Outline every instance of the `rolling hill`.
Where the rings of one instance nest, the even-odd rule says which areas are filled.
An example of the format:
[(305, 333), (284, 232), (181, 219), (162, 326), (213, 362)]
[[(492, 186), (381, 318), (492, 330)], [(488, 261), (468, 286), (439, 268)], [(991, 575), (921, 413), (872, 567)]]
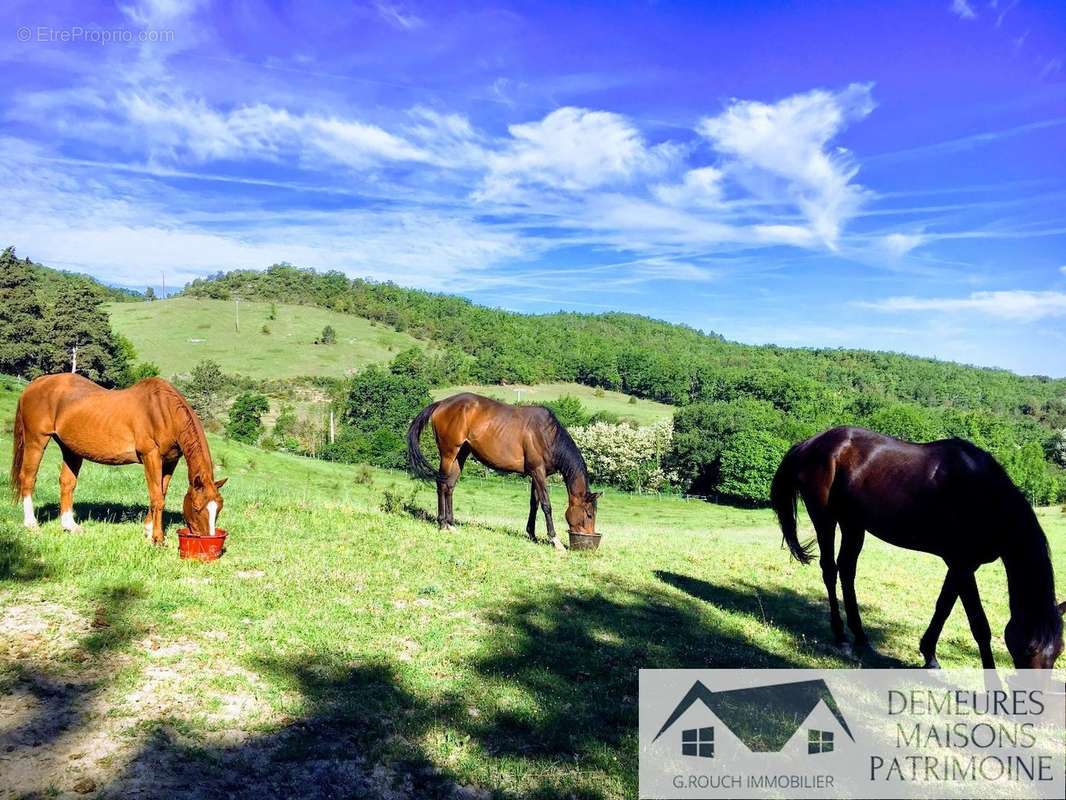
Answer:
[[(371, 363), (389, 361), (396, 353), (420, 343), (411, 336), (366, 319), (310, 306), (241, 301), (239, 308), (240, 331), (235, 331), (236, 304), (232, 301), (179, 297), (162, 301), (110, 304), (108, 310), (114, 330), (134, 343), (138, 359), (156, 363), (165, 378), (188, 373), (200, 360), (214, 359), (227, 374), (237, 374), (256, 379), (281, 379), (302, 376), (344, 377)], [(336, 343), (328, 346), (313, 343), (327, 325), (336, 329)], [(276, 310), (276, 318), (270, 320), (272, 305)]]

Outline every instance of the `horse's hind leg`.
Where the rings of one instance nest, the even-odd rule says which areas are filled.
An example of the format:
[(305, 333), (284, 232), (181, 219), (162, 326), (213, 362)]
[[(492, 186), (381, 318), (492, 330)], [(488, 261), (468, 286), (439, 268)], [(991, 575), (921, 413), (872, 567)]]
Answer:
[(848, 625), (854, 637), (854, 646), (865, 647), (868, 641), (862, 625), (855, 592), (855, 581), (857, 561), (863, 545), (865, 531), (860, 527), (841, 525), (841, 546), (837, 562), (844, 604)]
[(834, 556), (835, 550), (835, 537), (837, 522), (826, 509), (818, 509), (810, 504), (812, 522), (815, 526), (820, 554), (820, 564), (824, 583), (827, 593), (830, 610), (830, 622), (836, 646), (845, 652), (850, 652), (850, 645), (845, 637), (843, 620), (840, 613), (836, 590), (838, 572)]
[(64, 530), (74, 533), (79, 532), (83, 529), (75, 522), (73, 507), (73, 497), (83, 459), (63, 446), (62, 455), (63, 459), (60, 469), (60, 515), (61, 525)]
[(34, 513), (32, 497), (41, 461), (50, 437), (46, 435), (35, 435), (25, 432), (21, 465), (18, 477), (18, 485), (19, 495), (22, 499), (24, 515), (24, 527), (33, 529), (38, 527), (38, 523)]
[(448, 451), (442, 450), (437, 484), (438, 488), (438, 526), (442, 529), (451, 529), (454, 523), (452, 508), (452, 500), (451, 496), (461, 470), (457, 460), (460, 451), (458, 447)]

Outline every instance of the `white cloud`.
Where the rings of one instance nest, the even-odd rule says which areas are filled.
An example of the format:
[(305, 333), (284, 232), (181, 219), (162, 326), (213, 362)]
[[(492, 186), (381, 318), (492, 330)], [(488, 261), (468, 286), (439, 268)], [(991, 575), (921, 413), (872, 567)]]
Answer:
[(1064, 275), (1066, 275), (1066, 265), (1059, 267), (1059, 271)]
[(900, 312), (927, 311), (950, 313), (959, 312), (972, 312), (1002, 319), (1020, 321), (1034, 321), (1048, 317), (1066, 316), (1066, 292), (1050, 291), (1005, 290), (997, 291), (975, 292), (963, 298), (923, 298), (907, 296), (890, 298), (880, 301), (858, 304), (864, 307), (884, 311)]
[(878, 241), (880, 248), (893, 257), (898, 258), (904, 255), (927, 241), (927, 237), (921, 234), (908, 234), (896, 232), (882, 236)]
[(839, 147), (830, 153), (825, 148), (850, 122), (864, 118), (874, 107), (869, 84), (853, 84), (838, 93), (817, 90), (788, 97), (774, 104), (736, 100), (720, 115), (703, 119), (698, 129), (718, 151), (730, 159), (723, 169), (756, 195), (796, 207), (806, 218), (815, 236), (829, 247), (835, 249), (843, 225), (857, 210), (863, 198), (863, 188), (850, 182), (858, 170), (847, 151)]
[(652, 191), (654, 196), (666, 205), (688, 207), (719, 207), (722, 202), (723, 189), (722, 184), (723, 172), (713, 167), (703, 167), (687, 171), (680, 184), (660, 184), (653, 187)]
[(511, 125), (508, 129), (512, 139), (488, 158), (489, 172), (478, 194), (480, 198), (503, 198), (514, 194), (523, 187), (536, 185), (571, 191), (580, 191), (628, 181), (637, 176), (659, 173), (679, 154), (676, 146), (668, 144), (648, 146), (639, 132), (625, 117), (609, 112), (565, 107), (553, 111), (540, 121)]
[(202, 100), (180, 93), (171, 95), (133, 93), (120, 96), (120, 103), (129, 121), (140, 128), (143, 134), (140, 138), (152, 157), (175, 161), (187, 158), (199, 162), (224, 159), (277, 159), (286, 155), (299, 155), (309, 162), (325, 160), (352, 166), (366, 166), (377, 161), (429, 161), (429, 154), (411, 143), (379, 127), (358, 121), (317, 115), (294, 115), (285, 110), (263, 104), (245, 105), (225, 113), (210, 107)]
[(976, 13), (968, 1), (969, 0), (952, 0), (950, 8), (951, 12), (963, 19), (975, 19)]

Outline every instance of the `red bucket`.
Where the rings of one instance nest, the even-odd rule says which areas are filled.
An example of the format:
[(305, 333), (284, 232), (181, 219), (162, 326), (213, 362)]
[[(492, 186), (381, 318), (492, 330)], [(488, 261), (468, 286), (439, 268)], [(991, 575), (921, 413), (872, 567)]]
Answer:
[(200, 536), (191, 533), (189, 528), (183, 528), (178, 531), (179, 545), (179, 555), (181, 559), (192, 559), (202, 561), (211, 561), (216, 560), (224, 553), (224, 545), (227, 534), (226, 530), (217, 527), (213, 536)]

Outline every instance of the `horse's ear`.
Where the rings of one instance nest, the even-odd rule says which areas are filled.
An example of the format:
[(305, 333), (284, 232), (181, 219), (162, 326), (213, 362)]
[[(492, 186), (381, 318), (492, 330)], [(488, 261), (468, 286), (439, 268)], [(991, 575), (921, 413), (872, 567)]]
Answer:
[(595, 503), (602, 496), (602, 492), (593, 492), (588, 494), (589, 501)]
[(224, 484), (228, 481), (228, 476), (222, 479), (215, 482), (215, 489), (221, 489)]
[(202, 491), (204, 487), (204, 483), (202, 478), (199, 474), (193, 477), (192, 483), (192, 487), (198, 491)]
[(1058, 604), (1057, 609), (1060, 615), (1066, 616), (1066, 601)]

